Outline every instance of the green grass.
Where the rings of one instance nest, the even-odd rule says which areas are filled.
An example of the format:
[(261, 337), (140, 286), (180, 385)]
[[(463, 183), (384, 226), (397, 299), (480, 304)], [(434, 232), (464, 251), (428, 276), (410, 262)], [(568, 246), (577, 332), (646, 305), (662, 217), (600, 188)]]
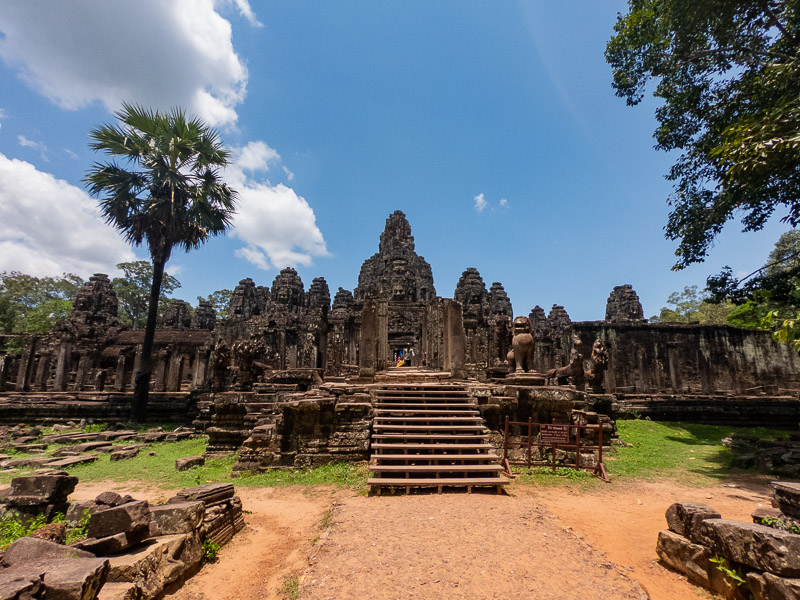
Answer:
[[(201, 484), (234, 481), (237, 486), (258, 487), (296, 485), (335, 485), (341, 487), (365, 487), (368, 476), (368, 470), (365, 464), (338, 463), (307, 469), (273, 469), (264, 473), (240, 475), (234, 479), (231, 475), (236, 456), (207, 460), (205, 466), (180, 472), (175, 470), (175, 462), (178, 458), (199, 455), (205, 451), (207, 437), (202, 437), (176, 442), (153, 443), (150, 447), (141, 449), (139, 455), (133, 458), (111, 463), (108, 453), (101, 453), (95, 462), (64, 469), (83, 482), (104, 480), (123, 482), (137, 480), (165, 488), (187, 487)], [(12, 478), (32, 473), (35, 468), (25, 468), (12, 473), (0, 473), (0, 483), (8, 483)], [(53, 445), (48, 448), (48, 454), (61, 446)], [(29, 455), (17, 454), (15, 458)]]
[(738, 473), (755, 473), (755, 471), (738, 468), (732, 465), (735, 454), (723, 447), (720, 440), (735, 434), (754, 436), (766, 439), (775, 439), (787, 436), (787, 432), (761, 428), (741, 428), (735, 427), (632, 420), (617, 422), (619, 437), (633, 447), (619, 447), (608, 457), (607, 466), (610, 473), (619, 477), (650, 479), (661, 477), (678, 478), (687, 483), (699, 485), (711, 485)]
[(299, 577), (296, 575), (287, 576), (284, 580), (280, 590), (281, 598), (284, 600), (296, 600), (300, 597), (299, 582)]
[[(612, 481), (637, 480), (652, 480), (662, 478), (676, 479), (688, 485), (705, 486), (713, 485), (734, 475), (743, 473), (756, 474), (755, 470), (742, 469), (733, 465), (735, 454), (722, 446), (721, 440), (734, 434), (754, 436), (764, 439), (776, 439), (788, 436), (787, 432), (762, 428), (751, 428), (659, 422), (644, 420), (619, 420), (617, 426), (620, 438), (633, 447), (615, 447), (609, 452), (604, 453), (604, 460)], [(588, 471), (557, 467), (555, 474), (547, 467), (536, 467), (529, 469), (515, 467), (516, 483), (526, 485), (566, 485), (583, 489), (605, 484)]]

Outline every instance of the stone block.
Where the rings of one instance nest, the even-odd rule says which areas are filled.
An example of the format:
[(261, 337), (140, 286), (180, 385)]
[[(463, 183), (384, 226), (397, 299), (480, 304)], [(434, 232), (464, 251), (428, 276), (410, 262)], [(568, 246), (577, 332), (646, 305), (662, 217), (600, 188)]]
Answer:
[(687, 538), (691, 538), (691, 533), (697, 526), (702, 521), (709, 518), (720, 518), (721, 514), (705, 504), (692, 502), (678, 502), (671, 505), (667, 510), (665, 514), (669, 530)]
[(758, 570), (765, 571), (784, 577), (800, 577), (800, 535), (790, 533), (756, 524), (723, 519), (705, 519), (693, 532), (692, 541), (708, 548), (713, 553)]
[(800, 599), (800, 579), (783, 578), (767, 573), (752, 572), (747, 574), (747, 586), (752, 596), (753, 600), (795, 600)]
[(142, 590), (137, 584), (126, 582), (106, 582), (98, 593), (97, 600), (142, 600)]
[(150, 512), (147, 501), (135, 501), (124, 504), (96, 511), (90, 517), (87, 536), (91, 538), (102, 538), (115, 535), (119, 533), (132, 533), (149, 528)]
[(180, 534), (155, 538), (143, 545), (125, 553), (110, 558), (109, 582), (128, 582), (137, 584), (142, 589), (142, 597), (148, 600), (156, 597), (163, 592), (166, 587), (191, 575), (199, 568), (202, 558), (202, 549), (199, 536), (195, 534)]
[(95, 499), (94, 503), (99, 506), (103, 506), (114, 507), (126, 503), (126, 502), (120, 494), (112, 491), (106, 491), (98, 495)]
[(40, 598), (43, 587), (42, 573), (29, 570), (22, 572), (10, 569), (0, 570), (0, 600), (32, 600), (36, 598)]
[(198, 529), (203, 521), (204, 511), (204, 504), (199, 501), (150, 506), (151, 519), (150, 524), (150, 535), (155, 537), (174, 534), (191, 533)]
[(135, 447), (127, 449), (119, 450), (110, 453), (110, 461), (116, 461), (128, 459), (132, 458), (138, 455), (140, 448), (138, 447)]
[(205, 463), (205, 458), (202, 456), (195, 456), (182, 458), (177, 459), (175, 465), (176, 470), (181, 471), (185, 471), (197, 466), (203, 466)]
[(50, 476), (44, 475), (40, 476), (19, 477), (12, 479), (10, 493), (7, 500), (10, 506), (32, 506), (63, 503), (74, 490), (79, 478), (60, 475)]
[(795, 518), (800, 518), (800, 483), (792, 482), (777, 482), (772, 482), (774, 493), (774, 498), (777, 503), (779, 509), (785, 514)]
[(145, 540), (149, 535), (149, 528), (127, 533), (119, 533), (100, 538), (88, 538), (74, 544), (74, 546), (98, 556), (104, 556), (119, 553)]
[(691, 582), (713, 591), (730, 600), (748, 600), (745, 589), (719, 569), (717, 564), (711, 562), (712, 555), (707, 548), (693, 543), (688, 539), (669, 530), (659, 532), (656, 551), (663, 564), (687, 577)]
[(96, 558), (92, 553), (79, 549), (53, 542), (28, 536), (17, 539), (7, 548), (2, 558), (2, 566), (8, 567), (46, 561), (73, 558)]
[(94, 462), (98, 457), (94, 454), (80, 454), (82, 455), (68, 457), (57, 460), (50, 461), (45, 463), (48, 467), (55, 468), (67, 468), (73, 466)]
[(22, 599), (43, 597), (49, 600), (95, 600), (98, 592), (105, 582), (109, 568), (109, 562), (105, 559), (100, 559), (94, 558), (70, 558), (28, 562), (8, 568), (0, 572), (0, 579), (4, 576), (32, 581), (39, 577), (43, 584), (44, 594), (35, 596), (17, 595), (4, 596), (4, 587), (0, 584), (0, 598)]

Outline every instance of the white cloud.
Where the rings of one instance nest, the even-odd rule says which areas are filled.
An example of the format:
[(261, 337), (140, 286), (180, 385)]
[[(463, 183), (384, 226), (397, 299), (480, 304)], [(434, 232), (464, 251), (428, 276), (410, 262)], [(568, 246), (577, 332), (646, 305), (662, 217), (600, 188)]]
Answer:
[(249, 0), (233, 0), (233, 2), (237, 8), (240, 14), (248, 20), (252, 26), (257, 27), (263, 27), (262, 23), (258, 21), (248, 1)]
[(49, 159), (47, 155), (47, 146), (42, 142), (37, 142), (29, 139), (23, 135), (18, 135), (18, 140), (20, 145), (24, 147), (33, 149), (39, 152), (41, 157), (44, 162), (49, 162)]
[(475, 210), (480, 213), (484, 211), (487, 206), (487, 202), (485, 198), (484, 193), (480, 193), (474, 197), (475, 206)]
[(56, 275), (65, 272), (73, 272), (85, 277), (96, 272), (113, 272), (115, 263), (137, 259), (132, 250), (112, 227), (105, 224), (95, 201), (83, 190), (36, 169), (32, 164), (0, 154), (0, 270), (16, 270), (36, 276)]
[(294, 177), (294, 173), (285, 166), (282, 166), (282, 170), (283, 170), (286, 176), (288, 181), (293, 181)]
[(253, 172), (260, 171), (268, 171), (273, 164), (279, 164), (281, 160), (280, 154), (262, 141), (251, 141), (245, 147), (232, 149), (232, 161), (239, 169)]
[[(4, 109), (0, 108), (0, 121), (1, 121), (6, 118), (7, 118), (7, 113)], [(0, 128), (2, 127), (2, 123), (0, 123)]]
[[(5, 3), (0, 28), (0, 58), (18, 68), (21, 77), (30, 87), (65, 109), (77, 109), (99, 100), (110, 111), (118, 109), (122, 101), (165, 109), (181, 105), (213, 125), (233, 125), (237, 119), (236, 107), (245, 97), (248, 75), (246, 67), (233, 48), (231, 23), (216, 13), (214, 0), (139, 0), (135, 2), (109, 2), (105, 0), (83, 0), (79, 2), (53, 2), (48, 0)], [(257, 23), (247, 0), (233, 0), (239, 12), (252, 23)]]
[(263, 269), (310, 265), (315, 257), (329, 255), (322, 232), (317, 227), (313, 210), (305, 199), (297, 194), (293, 189), (282, 184), (273, 185), (267, 181), (257, 181), (244, 172), (267, 171), (270, 165), (280, 161), (279, 154), (262, 142), (252, 142), (243, 148), (233, 148), (233, 164), (225, 170), (224, 177), (239, 194), (237, 201), (237, 213), (234, 220), (232, 235), (245, 243), (244, 247), (236, 251), (236, 255)]
[(79, 157), (76, 153), (70, 150), (71, 149), (64, 148), (64, 152), (72, 159), (78, 159)]
[(506, 207), (508, 204), (508, 200), (505, 198), (501, 198), (499, 201), (499, 206), (502, 207)]

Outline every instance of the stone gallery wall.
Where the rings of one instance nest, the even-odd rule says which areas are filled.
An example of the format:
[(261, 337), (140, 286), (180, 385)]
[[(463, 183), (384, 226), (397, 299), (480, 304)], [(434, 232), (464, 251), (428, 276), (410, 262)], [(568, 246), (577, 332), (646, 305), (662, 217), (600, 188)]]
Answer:
[(726, 392), (742, 394), (753, 388), (769, 386), (787, 389), (800, 388), (800, 358), (790, 345), (775, 343), (768, 332), (740, 329), (728, 326), (688, 324), (627, 322), (617, 323), (600, 321), (573, 323), (571, 330), (581, 338), (584, 348), (590, 349), (594, 340), (598, 338), (604, 341), (610, 355), (605, 384), (608, 393), (621, 391), (654, 392), (700, 392), (705, 393)]

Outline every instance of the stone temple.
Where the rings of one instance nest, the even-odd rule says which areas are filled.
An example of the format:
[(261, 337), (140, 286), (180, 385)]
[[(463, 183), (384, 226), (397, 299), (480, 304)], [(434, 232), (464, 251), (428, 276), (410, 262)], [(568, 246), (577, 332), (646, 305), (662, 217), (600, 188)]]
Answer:
[[(790, 346), (773, 342), (768, 332), (715, 325), (648, 323), (632, 286), (616, 285), (607, 298), (603, 320), (572, 322), (564, 306), (513, 308), (501, 282), (490, 282), (474, 268), (465, 268), (449, 298), (436, 289), (431, 265), (417, 253), (410, 225), (402, 211), (388, 216), (375, 254), (363, 261), (356, 289), (331, 291), (324, 277), (315, 278), (307, 287), (293, 268), (284, 268), (267, 287), (247, 277), (235, 286), (226, 320), (217, 319), (211, 306), (203, 302), (192, 312), (183, 301), (172, 301), (156, 334), (148, 416), (155, 421), (190, 421), (210, 434), (209, 451), (240, 451), (237, 467), (243, 470), (369, 458), (385, 441), (383, 413), (404, 384), (408, 393), (449, 394), (473, 406), (488, 437), (479, 443), (499, 445), (504, 419), (604, 423), (612, 433), (614, 419), (634, 415), (666, 420), (793, 427), (800, 416), (800, 359)], [(133, 379), (139, 363), (143, 332), (118, 325), (117, 300), (106, 274), (91, 277), (77, 296), (71, 317), (46, 335), (25, 337), (21, 353), (0, 353), (0, 422), (51, 422), (76, 418), (123, 420), (128, 418)]]

